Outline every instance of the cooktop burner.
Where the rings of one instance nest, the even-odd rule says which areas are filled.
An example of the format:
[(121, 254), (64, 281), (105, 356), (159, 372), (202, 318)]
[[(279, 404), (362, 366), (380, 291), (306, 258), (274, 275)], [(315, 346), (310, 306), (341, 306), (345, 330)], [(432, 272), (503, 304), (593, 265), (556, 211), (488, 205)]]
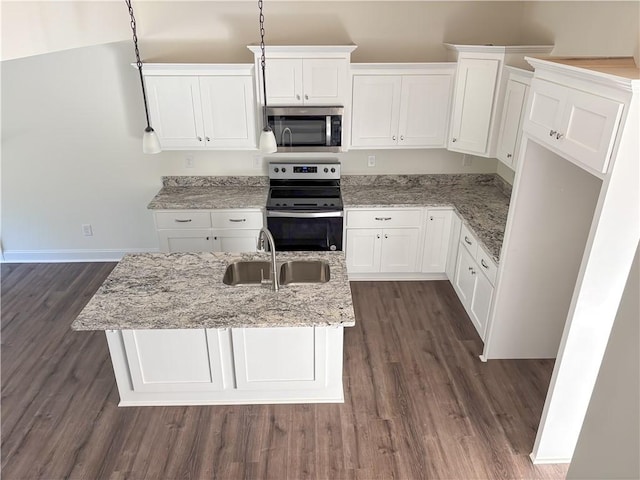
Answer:
[(269, 164), (270, 189), (266, 206), (267, 210), (342, 210), (343, 206), (340, 191), (340, 163), (333, 162), (301, 163), (273, 163)]

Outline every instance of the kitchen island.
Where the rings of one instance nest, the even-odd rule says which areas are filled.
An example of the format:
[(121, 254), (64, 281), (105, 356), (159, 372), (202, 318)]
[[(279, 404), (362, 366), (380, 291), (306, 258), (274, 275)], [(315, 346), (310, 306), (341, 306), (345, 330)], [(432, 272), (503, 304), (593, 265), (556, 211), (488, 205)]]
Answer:
[(275, 293), (265, 285), (227, 285), (222, 282), (227, 265), (237, 261), (269, 261), (269, 255), (262, 253), (209, 253), (138, 254), (125, 256), (71, 326), (76, 330), (104, 330), (107, 337), (122, 406), (329, 402), (344, 402), (342, 385), (343, 329), (356, 324), (343, 252), (302, 252), (278, 253), (279, 263), (294, 260), (321, 260), (329, 264), (330, 274), (328, 282), (288, 284)]

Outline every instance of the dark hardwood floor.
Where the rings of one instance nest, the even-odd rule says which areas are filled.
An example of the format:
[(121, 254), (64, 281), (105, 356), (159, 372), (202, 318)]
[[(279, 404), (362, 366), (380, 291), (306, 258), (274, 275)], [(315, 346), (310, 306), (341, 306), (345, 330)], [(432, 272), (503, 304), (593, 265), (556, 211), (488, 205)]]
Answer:
[(478, 361), (482, 343), (448, 282), (352, 282), (357, 327), (345, 329), (345, 404), (118, 408), (118, 394), (103, 332), (71, 332), (71, 322), (115, 265), (106, 263), (74, 264), (2, 264), (1, 372), (2, 376), (2, 479), (183, 479), (440, 479), (532, 479), (565, 478), (566, 466), (532, 466), (529, 459), (553, 365), (552, 361)]

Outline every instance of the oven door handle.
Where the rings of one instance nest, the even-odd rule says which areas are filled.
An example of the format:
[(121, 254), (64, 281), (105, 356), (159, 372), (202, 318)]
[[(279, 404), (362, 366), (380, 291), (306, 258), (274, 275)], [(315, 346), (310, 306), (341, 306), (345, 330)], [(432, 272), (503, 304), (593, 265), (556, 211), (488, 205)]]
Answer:
[(343, 211), (327, 211), (323, 212), (311, 211), (289, 211), (267, 210), (267, 217), (273, 217), (296, 218), (320, 218), (341, 217), (345, 216)]

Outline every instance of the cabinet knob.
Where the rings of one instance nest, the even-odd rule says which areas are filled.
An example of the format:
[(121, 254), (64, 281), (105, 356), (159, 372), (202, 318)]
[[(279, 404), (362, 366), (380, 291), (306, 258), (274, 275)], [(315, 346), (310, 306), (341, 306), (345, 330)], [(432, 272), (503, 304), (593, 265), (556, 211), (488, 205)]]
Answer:
[(402, 142), (404, 139), (404, 138), (401, 134), (400, 139)]
[(469, 271), (473, 271), (473, 269), (471, 266), (469, 267), (468, 268)]
[(550, 136), (552, 137), (558, 132), (554, 130), (550, 130), (549, 135)]
[(377, 233), (376, 238), (379, 239), (381, 238), (379, 233), (378, 235)]
[(396, 135), (392, 136), (392, 140), (395, 141), (396, 141), (396, 136), (394, 136)]
[(204, 238), (206, 239), (207, 241), (211, 238), (207, 236), (207, 237)]
[(306, 93), (305, 95), (305, 99), (308, 100), (309, 98), (309, 97)]
[(511, 158), (512, 156), (512, 154), (508, 153), (507, 156), (507, 158)]
[(556, 139), (558, 140), (562, 138), (563, 136), (563, 134), (561, 133), (557, 133), (556, 135)]
[(475, 275), (476, 274), (475, 270), (471, 269), (471, 275)]
[(389, 237), (388, 236), (386, 233), (384, 236), (385, 239)]
[(452, 142), (454, 142), (454, 144), (457, 140), (457, 138), (452, 138)]
[(197, 139), (200, 143), (202, 141), (202, 137), (198, 136)]
[(219, 238), (216, 236), (213, 237), (215, 241), (216, 240)]
[(210, 142), (210, 137), (206, 136), (208, 137), (205, 137), (206, 142)]
[(430, 216), (430, 221), (433, 221), (434, 219), (434, 217), (432, 216)]
[(300, 100), (301, 96), (300, 98), (300, 95), (296, 95), (296, 99), (299, 100)]

